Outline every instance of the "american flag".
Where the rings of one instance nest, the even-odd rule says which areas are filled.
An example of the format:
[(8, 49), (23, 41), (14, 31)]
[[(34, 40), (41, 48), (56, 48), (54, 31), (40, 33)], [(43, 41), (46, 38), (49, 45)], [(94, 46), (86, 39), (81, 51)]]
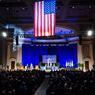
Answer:
[(56, 0), (45, 0), (43, 1), (35, 2), (35, 3), (34, 7), (35, 6), (34, 10), (35, 8), (34, 13), (34, 23), (35, 37), (48, 36), (54, 36), (55, 32), (55, 21), (56, 23), (55, 18), (56, 14), (55, 13)]

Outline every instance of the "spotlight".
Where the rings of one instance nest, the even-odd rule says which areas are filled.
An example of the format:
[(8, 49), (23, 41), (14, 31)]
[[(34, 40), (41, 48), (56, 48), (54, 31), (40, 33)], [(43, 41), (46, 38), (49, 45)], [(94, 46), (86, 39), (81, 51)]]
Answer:
[(7, 37), (7, 33), (6, 32), (2, 32), (2, 37), (6, 37), (5, 38)]
[(90, 29), (87, 33), (88, 36), (92, 36), (93, 35), (93, 31), (91, 30)]
[(23, 10), (25, 10), (24, 6), (22, 9)]
[(6, 9), (7, 10), (9, 10), (8, 6)]
[(89, 8), (92, 8), (91, 4), (90, 6), (89, 4)]
[(74, 9), (75, 7), (73, 4), (72, 8)]
[(46, 32), (46, 36), (49, 36), (49, 34), (50, 33)]

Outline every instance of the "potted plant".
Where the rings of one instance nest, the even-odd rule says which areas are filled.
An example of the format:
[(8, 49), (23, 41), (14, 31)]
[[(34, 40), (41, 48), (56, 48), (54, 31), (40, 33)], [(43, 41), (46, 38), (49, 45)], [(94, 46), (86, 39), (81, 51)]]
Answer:
[(20, 65), (20, 63), (18, 61), (16, 64), (17, 69), (19, 69)]
[(55, 71), (59, 70), (59, 63), (55, 63)]
[(55, 63), (55, 66), (58, 67), (59, 67), (59, 63)]
[(78, 63), (78, 65), (79, 69), (83, 70), (84, 66), (84, 64), (82, 63)]

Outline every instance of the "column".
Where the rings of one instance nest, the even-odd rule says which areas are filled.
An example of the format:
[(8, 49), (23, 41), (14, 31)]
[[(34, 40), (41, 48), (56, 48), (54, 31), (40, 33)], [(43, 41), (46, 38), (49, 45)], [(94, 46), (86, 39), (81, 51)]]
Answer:
[(22, 65), (22, 47), (19, 47), (18, 45), (17, 50), (17, 62), (21, 63)]
[(11, 68), (10, 59), (10, 44), (8, 44), (7, 49), (7, 66), (9, 66), (9, 70)]
[(93, 55), (93, 46), (94, 45), (90, 44), (90, 57), (89, 68), (90, 70), (93, 69), (94, 60)]
[(78, 45), (78, 63), (83, 63), (82, 56), (82, 46), (80, 45)]

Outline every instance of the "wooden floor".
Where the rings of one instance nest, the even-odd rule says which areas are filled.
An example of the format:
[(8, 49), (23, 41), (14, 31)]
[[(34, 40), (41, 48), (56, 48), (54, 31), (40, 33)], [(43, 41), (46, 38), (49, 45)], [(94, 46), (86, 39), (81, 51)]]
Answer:
[(37, 90), (34, 95), (46, 95), (46, 91), (49, 85), (48, 84), (48, 79), (45, 79), (43, 83), (41, 85)]

